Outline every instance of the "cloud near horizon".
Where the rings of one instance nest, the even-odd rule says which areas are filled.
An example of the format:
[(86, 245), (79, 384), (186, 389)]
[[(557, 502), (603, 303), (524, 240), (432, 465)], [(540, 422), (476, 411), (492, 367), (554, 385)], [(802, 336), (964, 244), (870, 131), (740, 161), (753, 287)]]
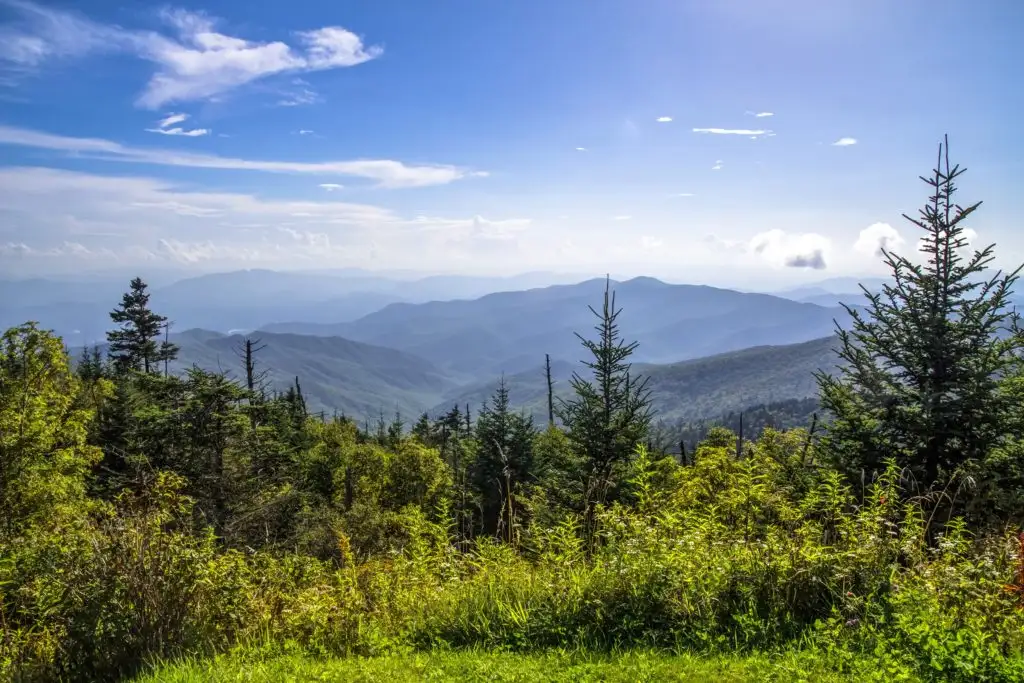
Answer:
[(0, 229), (0, 263), (18, 264), (32, 273), (44, 262), (63, 261), (67, 270), (76, 270), (75, 263), (126, 265), (143, 262), (182, 264), (208, 263), (213, 266), (232, 267), (247, 264), (317, 267), (340, 260), (354, 265), (369, 258), (370, 244), (387, 249), (390, 256), (411, 266), (430, 258), (442, 262), (453, 244), (464, 254), (500, 241), (508, 246), (533, 223), (528, 219), (489, 220), (483, 217), (457, 218), (423, 216), (405, 217), (392, 210), (372, 205), (330, 200), (279, 200), (238, 193), (185, 190), (168, 181), (150, 178), (107, 176), (44, 168), (11, 167), (0, 169), (0, 203), (9, 219)]
[[(171, 33), (127, 29), (95, 22), (77, 13), (63, 11), (24, 0), (1, 0), (0, 4), (12, 8), (21, 20), (0, 25), (0, 60), (10, 77), (17, 78), (36, 73), (49, 62), (79, 58), (93, 54), (118, 52), (131, 54), (155, 65), (155, 70), (136, 101), (137, 106), (154, 110), (170, 103), (211, 99), (258, 80), (278, 75), (305, 73), (357, 66), (383, 55), (383, 47), (365, 46), (359, 36), (340, 26), (328, 26), (294, 33), (296, 46), (281, 41), (257, 42), (233, 36), (217, 30), (219, 20), (203, 13), (177, 9), (161, 9), (160, 17)], [(292, 105), (316, 101), (316, 93), (306, 89), (288, 100)]]
[(110, 161), (180, 167), (260, 171), (264, 172), (353, 176), (377, 181), (380, 186), (389, 188), (416, 187), (447, 184), (467, 177), (486, 177), (489, 173), (442, 165), (424, 165), (410, 166), (398, 161), (365, 159), (344, 161), (300, 162), (238, 159), (208, 154), (184, 152), (154, 148), (137, 148), (98, 138), (77, 138), (0, 125), (0, 145), (4, 144), (56, 151)]

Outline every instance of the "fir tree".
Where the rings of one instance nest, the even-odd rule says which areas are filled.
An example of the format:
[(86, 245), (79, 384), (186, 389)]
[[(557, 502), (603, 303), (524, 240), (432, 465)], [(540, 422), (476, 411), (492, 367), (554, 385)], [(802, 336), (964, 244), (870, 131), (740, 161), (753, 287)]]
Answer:
[(167, 318), (155, 313), (149, 308), (149, 296), (146, 283), (137, 277), (130, 282), (130, 291), (124, 294), (121, 304), (110, 313), (111, 320), (121, 327), (107, 333), (109, 348), (108, 352), (117, 368), (123, 370), (141, 370), (147, 373), (159, 371), (161, 363), (173, 360), (177, 357), (178, 347), (167, 341), (157, 342)]
[(504, 529), (506, 538), (510, 538), (511, 526), (509, 520), (514, 518), (518, 506), (515, 497), (531, 475), (533, 464), (533, 441), (535, 432), (531, 418), (511, 411), (508, 390), (502, 378), (490, 405), (485, 401), (477, 417), (475, 432), (478, 448), (472, 471), (472, 484), (480, 502), (482, 533), (493, 535)]
[(904, 217), (923, 231), (918, 249), (927, 257), (922, 264), (882, 249), (881, 253), (894, 281), (875, 294), (862, 287), (869, 301), (864, 311), (846, 307), (853, 321), (849, 330), (840, 329), (838, 354), (844, 363), (836, 376), (817, 374), (822, 404), (834, 416), (825, 444), (835, 461), (855, 478), (881, 470), (888, 458), (910, 469), (919, 483), (927, 487), (940, 482), (963, 464), (984, 457), (1002, 438), (1001, 426), (1007, 407), (998, 386), (1022, 345), (1008, 299), (1020, 269), (986, 278), (985, 273), (994, 258), (992, 245), (965, 255), (968, 244), (964, 222), (981, 203), (963, 208), (954, 202), (955, 180), (966, 170), (949, 164), (948, 141), (939, 147), (939, 161), (930, 178), (921, 177), (933, 191), (919, 218)]
[(601, 312), (589, 307), (600, 322), (594, 327), (598, 334), (597, 342), (576, 334), (594, 359), (582, 364), (592, 372), (592, 382), (574, 372), (570, 382), (575, 396), (569, 400), (559, 399), (559, 416), (567, 428), (570, 439), (585, 463), (587, 481), (585, 505), (589, 513), (595, 504), (604, 502), (614, 484), (613, 477), (617, 467), (629, 461), (639, 443), (643, 441), (650, 427), (652, 415), (647, 379), (638, 380), (630, 375), (629, 358), (637, 347), (637, 342), (626, 343), (621, 340), (617, 322), (622, 309), (616, 309), (614, 293), (610, 289), (610, 279), (606, 285)]

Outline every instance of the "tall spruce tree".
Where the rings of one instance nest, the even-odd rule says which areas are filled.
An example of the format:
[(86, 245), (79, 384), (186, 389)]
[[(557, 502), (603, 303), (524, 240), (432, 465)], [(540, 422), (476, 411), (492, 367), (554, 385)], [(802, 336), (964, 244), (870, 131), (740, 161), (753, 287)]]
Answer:
[(638, 342), (626, 343), (621, 339), (617, 321), (622, 309), (617, 309), (609, 278), (606, 282), (602, 310), (589, 308), (599, 321), (595, 328), (598, 334), (596, 342), (577, 335), (594, 360), (582, 362), (592, 375), (592, 380), (583, 377), (575, 371), (570, 381), (574, 396), (570, 400), (559, 399), (558, 414), (567, 429), (570, 440), (585, 463), (586, 477), (585, 505), (589, 514), (595, 504), (604, 502), (615, 484), (614, 476), (618, 467), (630, 460), (638, 444), (644, 440), (651, 425), (652, 413), (647, 377), (641, 379), (630, 376), (631, 366), (628, 360), (638, 346)]
[(167, 318), (153, 312), (149, 307), (149, 297), (146, 283), (137, 277), (130, 282), (130, 291), (124, 294), (120, 305), (110, 313), (111, 320), (121, 326), (117, 329), (107, 332), (108, 352), (116, 367), (122, 370), (131, 369), (147, 372), (159, 372), (161, 363), (177, 358), (178, 349), (176, 345), (167, 341), (157, 343)]
[(511, 411), (507, 386), (503, 377), (489, 404), (484, 402), (476, 420), (475, 433), (478, 449), (472, 466), (471, 483), (480, 503), (482, 533), (492, 535), (499, 533), (507, 539), (511, 538), (512, 526), (509, 522), (519, 507), (515, 497), (531, 476), (533, 464), (533, 443), (535, 431), (531, 417)]
[(834, 377), (820, 372), (817, 377), (822, 404), (834, 416), (824, 444), (836, 463), (856, 478), (878, 472), (889, 458), (910, 469), (919, 483), (927, 487), (939, 484), (959, 466), (984, 457), (1004, 436), (1003, 420), (1007, 406), (998, 381), (1008, 371), (1022, 345), (1008, 298), (1020, 269), (985, 277), (993, 258), (993, 245), (969, 253), (965, 221), (981, 203), (964, 208), (954, 202), (955, 180), (966, 170), (949, 164), (948, 140), (939, 146), (939, 160), (930, 178), (923, 178), (933, 192), (918, 218), (904, 217), (922, 231), (919, 244), (925, 263), (880, 250), (894, 282), (873, 293), (862, 287), (869, 301), (863, 311), (847, 306), (852, 321), (850, 329), (838, 329), (841, 369)]

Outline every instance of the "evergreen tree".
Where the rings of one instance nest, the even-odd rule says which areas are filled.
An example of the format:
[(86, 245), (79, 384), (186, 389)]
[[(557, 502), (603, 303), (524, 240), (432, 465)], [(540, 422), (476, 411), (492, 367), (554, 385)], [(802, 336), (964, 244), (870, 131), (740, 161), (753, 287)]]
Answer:
[(968, 244), (964, 222), (981, 203), (962, 208), (954, 202), (955, 180), (966, 170), (949, 164), (948, 141), (939, 147), (939, 161), (930, 178), (922, 178), (933, 191), (919, 218), (904, 217), (924, 232), (918, 249), (927, 257), (924, 264), (881, 250), (894, 281), (875, 294), (862, 287), (869, 301), (864, 311), (846, 307), (852, 319), (851, 330), (840, 329), (838, 354), (844, 363), (836, 376), (817, 374), (822, 404), (834, 417), (825, 444), (837, 463), (855, 477), (880, 471), (889, 457), (910, 469), (919, 483), (929, 487), (943, 480), (959, 466), (984, 457), (1002, 438), (1007, 405), (999, 386), (1000, 378), (1008, 371), (1022, 345), (1008, 300), (1019, 270), (986, 278), (984, 274), (993, 260), (993, 245), (964, 256)]
[(531, 476), (533, 464), (533, 441), (535, 434), (532, 418), (510, 411), (508, 390), (502, 378), (489, 406), (485, 401), (476, 420), (475, 435), (478, 446), (470, 480), (480, 503), (482, 532), (491, 536), (503, 530), (506, 538), (511, 538), (511, 525), (518, 507), (515, 497)]
[(600, 322), (594, 327), (598, 334), (597, 342), (576, 334), (594, 359), (583, 363), (592, 373), (593, 381), (585, 379), (575, 372), (570, 381), (575, 396), (569, 400), (559, 399), (559, 416), (568, 430), (570, 440), (584, 461), (586, 478), (585, 505), (589, 513), (595, 504), (604, 502), (614, 484), (613, 477), (617, 467), (629, 461), (639, 443), (645, 439), (652, 420), (650, 392), (647, 388), (647, 379), (638, 380), (630, 375), (629, 358), (637, 347), (638, 342), (626, 343), (621, 340), (617, 322), (622, 309), (616, 309), (614, 293), (610, 289), (610, 280), (606, 283), (602, 311), (589, 307)]
[(130, 369), (143, 371), (147, 373), (160, 371), (160, 364), (177, 358), (178, 347), (167, 341), (157, 342), (167, 319), (150, 310), (146, 283), (137, 277), (130, 282), (130, 291), (124, 294), (121, 304), (110, 313), (111, 320), (121, 327), (106, 333), (109, 344), (109, 354), (118, 369), (125, 370)]
[(420, 416), (416, 423), (412, 427), (411, 432), (412, 436), (418, 440), (423, 444), (427, 446), (432, 447), (437, 445), (435, 437), (435, 433), (428, 413), (424, 412)]

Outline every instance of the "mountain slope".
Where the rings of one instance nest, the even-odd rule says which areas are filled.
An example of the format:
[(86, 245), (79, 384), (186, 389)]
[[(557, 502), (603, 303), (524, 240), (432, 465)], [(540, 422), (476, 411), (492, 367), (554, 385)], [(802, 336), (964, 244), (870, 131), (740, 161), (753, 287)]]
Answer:
[[(357, 418), (376, 418), (382, 409), (388, 417), (398, 410), (408, 419), (437, 403), (446, 391), (452, 391), (456, 385), (449, 377), (427, 361), (393, 349), (377, 347), (339, 338), (262, 333), (257, 336), (265, 348), (257, 354), (258, 367), (268, 370), (268, 382), (273, 389), (286, 390), (298, 377), (311, 411), (338, 411)], [(180, 347), (179, 357), (172, 367), (175, 372), (196, 365), (206, 370), (225, 371), (237, 378), (245, 376), (238, 354), (245, 337), (200, 330), (190, 330), (171, 337)]]
[[(418, 304), (393, 304), (355, 321), (331, 325), (276, 324), (265, 327), (269, 331), (341, 336), (371, 344), (392, 347), (426, 358), (448, 370), (458, 369), (485, 380), (502, 372), (513, 374), (538, 366), (546, 352), (555, 358), (574, 359), (581, 353), (576, 333), (590, 337), (596, 321), (588, 306), (600, 307), (605, 281), (598, 279), (575, 284), (487, 295), (478, 299)], [(652, 278), (639, 278), (614, 284), (617, 305), (623, 308), (619, 326), (625, 339), (639, 341), (636, 361), (666, 363), (764, 344), (785, 344), (823, 337), (834, 332), (834, 320), (846, 321), (845, 311), (763, 294), (737, 292), (705, 286), (667, 284)]]
[[(634, 373), (648, 377), (657, 420), (690, 420), (719, 417), (725, 412), (761, 403), (814, 396), (817, 388), (812, 374), (817, 370), (834, 371), (837, 360), (833, 350), (837, 342), (832, 336), (792, 345), (762, 346), (666, 365), (634, 364)], [(546, 420), (546, 390), (543, 366), (532, 370), (504, 377), (512, 405), (518, 409), (525, 409), (542, 425)], [(496, 379), (472, 387), (452, 391), (432, 412), (447, 410), (454, 404), (477, 407), (492, 395), (498, 384)], [(556, 396), (570, 398), (569, 378), (574, 370), (583, 371), (579, 364), (561, 361), (551, 364)]]

